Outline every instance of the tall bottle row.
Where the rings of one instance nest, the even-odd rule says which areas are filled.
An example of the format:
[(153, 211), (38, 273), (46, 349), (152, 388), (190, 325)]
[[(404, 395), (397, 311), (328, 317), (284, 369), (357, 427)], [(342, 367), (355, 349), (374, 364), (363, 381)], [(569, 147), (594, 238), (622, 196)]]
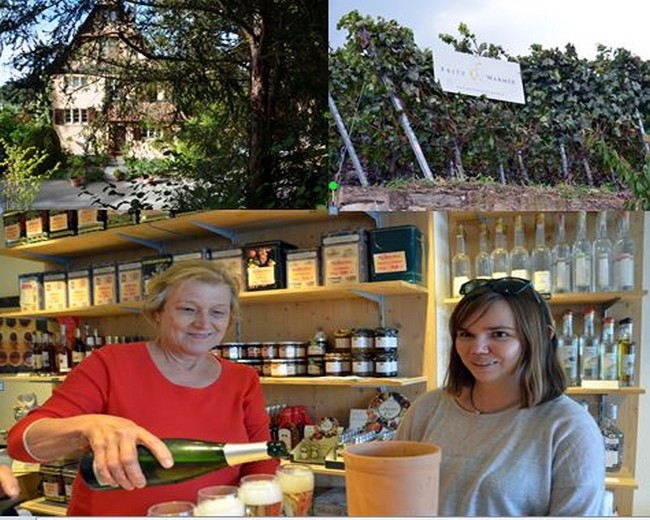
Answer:
[[(635, 290), (635, 241), (630, 232), (629, 211), (611, 214), (606, 211), (598, 212), (594, 228), (589, 229), (585, 210), (568, 214), (536, 214), (534, 224), (526, 228), (522, 214), (514, 214), (510, 223), (505, 217), (496, 217), (492, 228), (486, 220), (478, 224), (478, 251), (471, 258), (467, 245), (467, 231), (464, 224), (458, 224), (454, 230), (455, 250), (451, 259), (452, 275), (451, 295), (458, 296), (462, 283), (474, 277), (497, 278), (508, 276), (530, 279), (539, 293), (567, 293), (629, 291)], [(567, 231), (567, 224), (574, 226), (571, 236)], [(508, 225), (512, 225), (512, 232), (508, 234)], [(489, 240), (491, 228), (493, 241)], [(616, 234), (607, 230), (616, 229)]]

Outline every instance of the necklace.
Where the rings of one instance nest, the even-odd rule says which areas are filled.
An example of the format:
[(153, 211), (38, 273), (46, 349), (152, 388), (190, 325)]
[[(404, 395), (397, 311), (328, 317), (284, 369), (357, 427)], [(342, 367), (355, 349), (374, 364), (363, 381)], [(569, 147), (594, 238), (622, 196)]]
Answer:
[(472, 385), (470, 391), (470, 396), (469, 394), (470, 399), (470, 403), (476, 415), (480, 415), (484, 413), (484, 412), (475, 405), (474, 398), (474, 391), (475, 385)]

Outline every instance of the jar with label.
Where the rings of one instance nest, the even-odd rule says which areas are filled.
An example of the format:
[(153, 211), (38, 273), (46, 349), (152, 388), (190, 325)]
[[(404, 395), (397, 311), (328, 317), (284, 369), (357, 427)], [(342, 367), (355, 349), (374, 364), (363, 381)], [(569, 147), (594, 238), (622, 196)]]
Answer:
[(325, 375), (330, 376), (347, 376), (351, 374), (351, 355), (348, 353), (329, 353), (325, 355)]
[(352, 353), (352, 375), (363, 377), (371, 377), (375, 374), (374, 357), (373, 352), (364, 351), (357, 351)]
[(262, 343), (261, 354), (263, 359), (273, 359), (277, 357), (277, 347), (275, 343), (268, 342), (266, 343)]
[(264, 377), (271, 377), (272, 375), (272, 371), (271, 366), (272, 360), (268, 359), (263, 359), (262, 362), (262, 373)]
[(256, 371), (259, 376), (263, 376), (263, 363), (261, 359), (239, 359), (236, 363), (251, 367)]
[(291, 341), (287, 341), (283, 342), (278, 342), (278, 357), (285, 359), (301, 358), (305, 357), (305, 344), (301, 342)]
[(257, 359), (262, 357), (262, 343), (246, 343), (245, 347), (246, 355), (246, 359)]
[(350, 344), (352, 352), (359, 351), (366, 351), (374, 349), (374, 332), (370, 329), (359, 328), (353, 331), (351, 335), (351, 342)]
[(270, 365), (271, 363), (271, 377), (286, 377), (295, 376), (297, 369), (296, 364), (296, 360), (292, 359), (272, 359)]
[(352, 330), (348, 329), (340, 329), (334, 332), (334, 348), (333, 352), (350, 352), (351, 346), (351, 342)]
[(307, 374), (307, 362), (306, 358), (296, 358), (298, 359), (294, 359), (295, 365), (295, 375), (298, 376), (306, 376)]
[(40, 474), (42, 482), (43, 494), (46, 499), (57, 502), (65, 502), (65, 489), (60, 467), (53, 464), (43, 464), (40, 469)]
[(396, 377), (398, 373), (398, 358), (397, 351), (375, 352), (375, 377)]
[(223, 343), (220, 349), (221, 357), (225, 359), (234, 360), (238, 360), (243, 358), (243, 345), (240, 343)]
[(393, 351), (398, 349), (399, 345), (399, 332), (397, 329), (388, 327), (375, 328), (374, 334), (375, 340), (374, 346), (376, 351)]
[(307, 359), (307, 375), (312, 376), (325, 376), (325, 356), (309, 356)]

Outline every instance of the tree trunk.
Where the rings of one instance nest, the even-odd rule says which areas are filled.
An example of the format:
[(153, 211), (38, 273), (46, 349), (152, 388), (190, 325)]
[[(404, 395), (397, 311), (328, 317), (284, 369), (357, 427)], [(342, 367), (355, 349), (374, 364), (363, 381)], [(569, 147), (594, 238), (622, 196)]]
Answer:
[(258, 8), (253, 14), (253, 29), (249, 37), (250, 59), (250, 94), (251, 108), (249, 169), (250, 181), (249, 208), (256, 208), (263, 207), (276, 198), (273, 192), (273, 167), (270, 149), (269, 121), (272, 116), (270, 112), (270, 85), (271, 79), (268, 47), (270, 39), (269, 34), (271, 28), (268, 22), (270, 13), (267, 4), (273, 3), (263, 0), (257, 4)]

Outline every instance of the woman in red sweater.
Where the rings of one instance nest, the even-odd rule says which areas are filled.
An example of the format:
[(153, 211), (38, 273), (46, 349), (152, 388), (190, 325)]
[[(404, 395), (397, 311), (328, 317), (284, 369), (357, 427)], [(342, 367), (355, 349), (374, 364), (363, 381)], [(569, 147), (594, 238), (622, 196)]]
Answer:
[(72, 370), (61, 386), (43, 406), (34, 410), (10, 430), (7, 447), (11, 456), (19, 460), (41, 462), (72, 456), (89, 449), (94, 452), (97, 477), (118, 488), (108, 491), (91, 491), (79, 477), (75, 479), (68, 514), (72, 516), (100, 515), (105, 516), (144, 516), (150, 504), (169, 500), (196, 500), (198, 489), (209, 485), (238, 483), (242, 475), (253, 473), (274, 473), (279, 462), (272, 460), (228, 468), (188, 481), (170, 485), (147, 487), (137, 459), (136, 445), (148, 447), (165, 468), (173, 465), (172, 456), (161, 438), (192, 438), (210, 441), (236, 443), (269, 441), (269, 421), (258, 376), (253, 369), (215, 357), (210, 351), (222, 341), (229, 325), (238, 312), (238, 285), (232, 277), (209, 261), (197, 260), (176, 264), (150, 281), (144, 313), (158, 325), (158, 336), (155, 341), (105, 346)]

